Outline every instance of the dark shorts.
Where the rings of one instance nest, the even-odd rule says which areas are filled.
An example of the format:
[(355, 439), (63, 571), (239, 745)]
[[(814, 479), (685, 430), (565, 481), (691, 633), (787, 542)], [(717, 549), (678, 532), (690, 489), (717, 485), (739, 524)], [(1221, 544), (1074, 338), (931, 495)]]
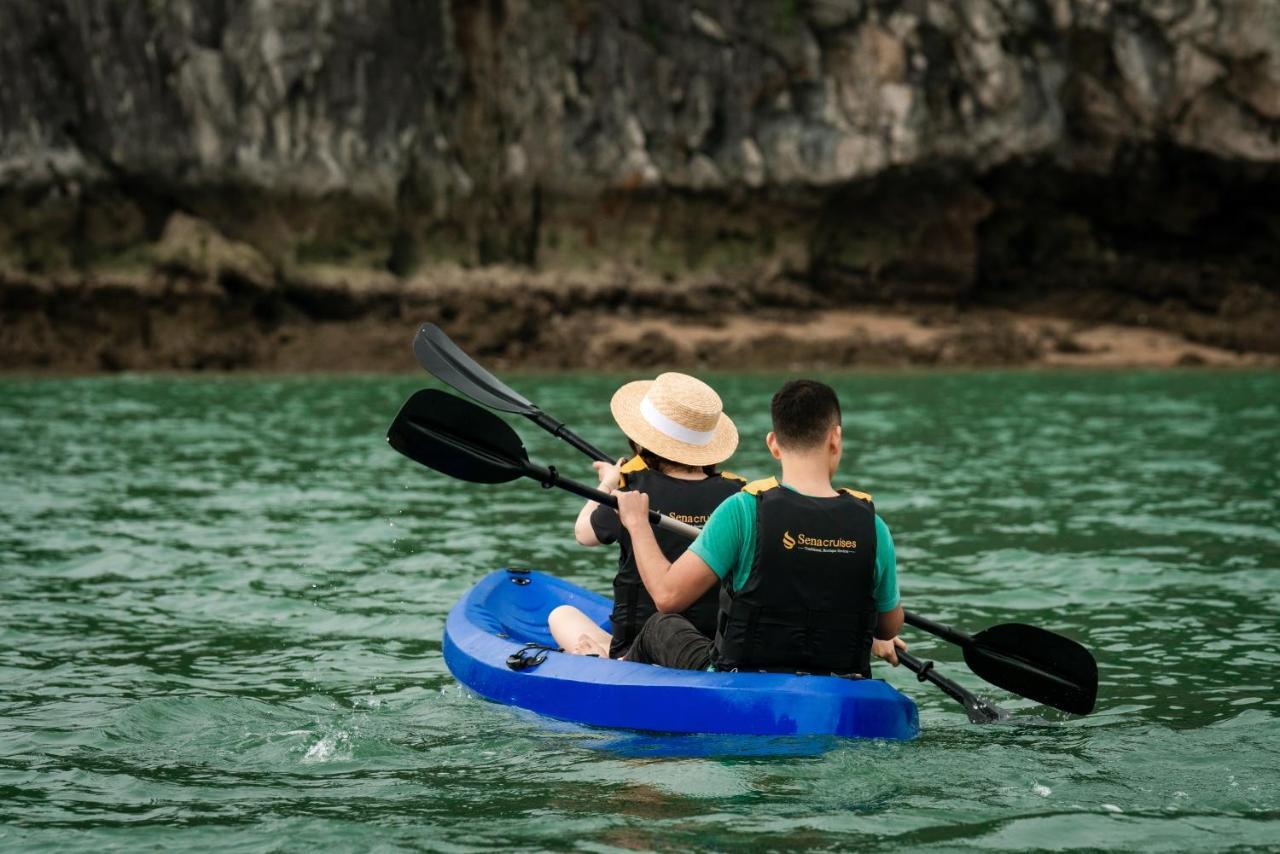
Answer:
[(659, 613), (649, 617), (635, 637), (627, 655), (628, 660), (640, 663), (655, 664), (671, 668), (693, 670), (706, 670), (712, 661), (713, 641), (704, 635), (686, 618), (679, 614), (665, 614)]

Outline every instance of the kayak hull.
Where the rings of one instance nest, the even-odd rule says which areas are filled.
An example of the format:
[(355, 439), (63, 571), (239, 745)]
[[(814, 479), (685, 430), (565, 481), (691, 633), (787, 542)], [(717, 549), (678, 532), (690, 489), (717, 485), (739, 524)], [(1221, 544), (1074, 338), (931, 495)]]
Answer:
[(528, 642), (554, 645), (547, 628), (547, 615), (558, 605), (574, 605), (607, 630), (611, 601), (553, 576), (526, 570), (497, 570), (480, 581), (455, 605), (447, 619), (443, 646), (446, 665), (460, 683), (484, 698), (562, 720), (595, 726), (660, 732), (756, 735), (823, 735), (858, 738), (911, 739), (919, 733), (915, 702), (883, 681), (762, 673), (719, 673), (677, 670), (627, 662), (549, 652), (542, 664), (514, 671), (505, 662)]

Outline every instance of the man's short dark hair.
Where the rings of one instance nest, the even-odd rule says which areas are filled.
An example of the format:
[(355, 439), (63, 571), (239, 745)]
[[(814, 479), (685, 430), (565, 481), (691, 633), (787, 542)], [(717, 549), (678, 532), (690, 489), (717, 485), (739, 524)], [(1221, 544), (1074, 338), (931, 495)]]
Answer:
[(820, 444), (825, 440), (831, 427), (841, 423), (841, 411), (836, 394), (830, 386), (814, 380), (799, 379), (786, 382), (772, 398), (771, 407), (773, 429), (780, 445), (793, 448), (810, 448)]

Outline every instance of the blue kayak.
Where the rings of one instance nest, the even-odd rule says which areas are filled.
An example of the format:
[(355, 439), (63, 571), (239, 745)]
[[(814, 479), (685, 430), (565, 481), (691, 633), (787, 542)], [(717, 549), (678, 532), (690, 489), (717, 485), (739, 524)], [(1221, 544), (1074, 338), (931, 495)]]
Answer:
[[(702, 733), (769, 736), (814, 735), (885, 739), (911, 739), (918, 734), (917, 707), (910, 698), (880, 680), (853, 680), (838, 677), (765, 673), (685, 671), (529, 648), (525, 644), (554, 645), (546, 625), (549, 612), (559, 605), (574, 605), (607, 630), (611, 600), (548, 574), (526, 570), (497, 570), (480, 581), (451, 609), (445, 628), (444, 655), (447, 666), (460, 683), (481, 697), (550, 717), (592, 726), (669, 733)], [(514, 656), (516, 669), (507, 663)]]

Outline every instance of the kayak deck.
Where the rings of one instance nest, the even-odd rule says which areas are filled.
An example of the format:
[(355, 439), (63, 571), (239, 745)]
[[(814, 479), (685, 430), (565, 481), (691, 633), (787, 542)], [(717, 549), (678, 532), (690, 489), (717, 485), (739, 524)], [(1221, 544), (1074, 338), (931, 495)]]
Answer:
[(542, 664), (514, 671), (505, 662), (528, 642), (555, 645), (547, 629), (547, 615), (558, 605), (574, 605), (608, 631), (611, 601), (554, 576), (527, 570), (496, 570), (481, 580), (451, 610), (445, 627), (444, 654), (447, 666), (460, 683), (484, 698), (562, 720), (595, 726), (659, 732), (768, 735), (831, 735), (862, 738), (909, 739), (919, 734), (915, 702), (883, 681), (762, 673), (721, 673), (681, 670), (548, 651)]

